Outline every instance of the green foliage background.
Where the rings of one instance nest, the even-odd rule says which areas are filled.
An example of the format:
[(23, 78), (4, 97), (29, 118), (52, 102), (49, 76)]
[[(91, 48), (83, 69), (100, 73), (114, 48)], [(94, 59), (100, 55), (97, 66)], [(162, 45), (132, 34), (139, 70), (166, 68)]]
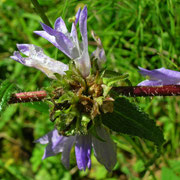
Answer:
[[(64, 180), (77, 179), (99, 179), (114, 180), (118, 179), (127, 180), (152, 179), (173, 180), (180, 179), (180, 110), (180, 97), (154, 97), (152, 98), (128, 98), (134, 101), (146, 112), (153, 118), (163, 131), (166, 142), (163, 146), (160, 158), (153, 143), (134, 137), (130, 137), (120, 134), (114, 133), (112, 137), (117, 144), (118, 160), (113, 172), (108, 173), (102, 165), (100, 165), (92, 154), (92, 169), (84, 172), (77, 169), (75, 160), (75, 156), (73, 152), (71, 158), (71, 170), (66, 170), (60, 162), (60, 154), (55, 157), (51, 157), (43, 161), (41, 160), (45, 146), (33, 143), (33, 141), (53, 129), (53, 125), (49, 120), (49, 116), (48, 107), (43, 103), (29, 103), (9, 105), (4, 111), (0, 118), (0, 179), (5, 180), (17, 179), (20, 180), (53, 180), (60, 179)], [(163, 67), (175, 70), (179, 70), (180, 60), (180, 1), (176, 0), (111, 0), (93, 0), (89, 1), (85, 0), (81, 1), (71, 0), (38, 0), (52, 24), (60, 16), (62, 16), (70, 30), (71, 23), (68, 23), (68, 18), (74, 15), (79, 6), (87, 5), (88, 9), (88, 22), (89, 52), (92, 52), (95, 48), (90, 32), (92, 29), (100, 36), (107, 56), (107, 66), (109, 69), (124, 73), (128, 71), (132, 85), (136, 85), (144, 79), (138, 73), (138, 66), (145, 68), (153, 69)], [(0, 0), (0, 80), (8, 79), (17, 84), (16, 91), (33, 91), (42, 89), (50, 84), (50, 80), (42, 73), (35, 69), (26, 67), (8, 58), (16, 49), (16, 43), (28, 43), (37, 45), (44, 48), (46, 54), (53, 58), (66, 62), (68, 58), (54, 47), (46, 40), (32, 33), (36, 30), (42, 30), (39, 23), (41, 20), (30, 1), (26, 0)]]

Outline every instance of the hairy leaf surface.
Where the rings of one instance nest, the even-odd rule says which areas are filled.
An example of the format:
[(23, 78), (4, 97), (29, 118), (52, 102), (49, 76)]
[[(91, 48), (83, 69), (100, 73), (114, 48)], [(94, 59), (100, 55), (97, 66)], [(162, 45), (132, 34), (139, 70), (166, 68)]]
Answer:
[(108, 113), (103, 115), (102, 118), (102, 122), (111, 129), (117, 132), (140, 137), (154, 142), (157, 145), (161, 145), (164, 141), (163, 135), (160, 129), (156, 125), (154, 121), (148, 117), (148, 115), (138, 109), (137, 106), (129, 102), (127, 99), (123, 98), (117, 98), (114, 104), (114, 109), (113, 113)]

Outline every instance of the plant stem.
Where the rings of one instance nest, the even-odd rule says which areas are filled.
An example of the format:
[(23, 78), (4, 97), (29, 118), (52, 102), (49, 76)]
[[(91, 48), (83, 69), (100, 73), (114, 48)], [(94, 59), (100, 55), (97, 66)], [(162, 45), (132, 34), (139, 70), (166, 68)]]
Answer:
[[(112, 92), (115, 92), (116, 94), (125, 96), (130, 97), (138, 97), (157, 96), (180, 96), (180, 85), (168, 85), (166, 86), (157, 87), (139, 86), (126, 86), (114, 87), (112, 88)], [(13, 94), (9, 101), (10, 104), (14, 103), (29, 102), (37, 101), (41, 101), (47, 97), (47, 95), (46, 91), (36, 91), (32, 92), (24, 92)]]
[(47, 25), (51, 27), (52, 27), (50, 22), (46, 15), (45, 16), (45, 12), (44, 12), (42, 7), (40, 5), (37, 0), (31, 0), (31, 1), (35, 8), (37, 13), (39, 14), (43, 22)]
[(9, 101), (9, 104), (17, 103), (30, 102), (39, 101), (43, 101), (41, 100), (47, 97), (47, 95), (46, 91), (35, 91), (33, 92), (25, 92), (17, 93), (12, 95)]
[(165, 86), (159, 86), (155, 87), (145, 86), (129, 86), (113, 87), (111, 90), (119, 95), (121, 95), (119, 94), (126, 96), (133, 97), (144, 96), (142, 97), (149, 96), (180, 96), (180, 85), (167, 85)]

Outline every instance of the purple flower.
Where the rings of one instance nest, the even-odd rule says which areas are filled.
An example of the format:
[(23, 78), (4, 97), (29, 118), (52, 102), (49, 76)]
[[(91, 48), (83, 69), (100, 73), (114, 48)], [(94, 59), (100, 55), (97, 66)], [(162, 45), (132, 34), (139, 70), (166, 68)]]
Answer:
[[(32, 44), (17, 44), (19, 51), (15, 51), (13, 55), (11, 58), (25, 65), (30, 67), (34, 67), (40, 70), (46, 74), (49, 78), (55, 78), (54, 73), (57, 73), (61, 75), (65, 74), (65, 71), (69, 70), (68, 65), (67, 65), (59, 61), (57, 61), (49, 57), (44, 54), (42, 48), (39, 47)], [(22, 57), (20, 54), (20, 52), (24, 54), (29, 57)]]
[(97, 135), (103, 140), (100, 140), (94, 136), (90, 134), (86, 135), (82, 135), (70, 136), (67, 137), (59, 135), (57, 130), (56, 129), (48, 133), (34, 142), (38, 142), (42, 144), (48, 144), (46, 148), (44, 153), (43, 158), (44, 159), (48, 157), (53, 156), (60, 152), (62, 153), (61, 160), (63, 164), (66, 168), (69, 168), (69, 164), (70, 152), (72, 148), (72, 147), (75, 143), (75, 150), (77, 165), (80, 170), (85, 170), (88, 166), (89, 170), (91, 166), (91, 152), (92, 146), (94, 150), (94, 154), (98, 161), (105, 166), (108, 171), (111, 171), (116, 163), (116, 147), (114, 143), (111, 139), (107, 131), (104, 127), (96, 127)]
[(100, 38), (96, 35), (95, 35), (94, 31), (91, 31), (92, 36), (96, 42), (98, 46), (95, 51), (91, 54), (91, 56), (96, 58), (98, 60), (97, 63), (99, 67), (100, 69), (103, 63), (104, 64), (106, 62), (106, 58), (104, 48), (103, 50), (102, 44)]
[[(46, 39), (75, 62), (76, 66), (81, 73), (83, 77), (87, 77), (90, 72), (91, 64), (88, 51), (87, 25), (87, 7), (85, 6), (83, 10), (79, 9), (75, 17), (75, 21), (72, 23), (71, 32), (69, 33), (64, 22), (62, 18), (60, 17), (56, 20), (54, 25), (54, 29), (42, 23), (41, 24), (43, 31), (33, 31), (38, 35)], [(13, 56), (11, 58), (27, 66), (31, 67), (35, 67), (43, 72), (49, 77), (54, 79), (55, 77), (52, 73), (58, 73), (63, 76), (68, 69), (68, 65), (55, 60), (49, 57), (44, 54), (41, 48), (31, 44), (17, 44), (19, 51), (15, 51)], [(99, 66), (100, 65), (105, 62), (105, 54), (102, 48), (100, 52), (97, 47), (98, 53), (100, 54), (97, 58)], [(76, 26), (79, 21), (80, 32), (82, 38), (82, 42), (78, 41), (77, 30)], [(29, 57), (21, 57), (20, 52), (27, 56)]]
[[(86, 167), (91, 168), (91, 161), (90, 157), (92, 147), (94, 150), (94, 154), (98, 161), (104, 165), (107, 170), (111, 171), (114, 166), (116, 162), (116, 149), (115, 145), (111, 139), (105, 128), (101, 127), (96, 127), (97, 134), (103, 141), (90, 134), (85, 135), (65, 136), (59, 135), (56, 129), (52, 131), (35, 141), (44, 144), (48, 144), (45, 150), (43, 158), (44, 159), (50, 156), (53, 156), (60, 152), (62, 153), (62, 162), (67, 169), (69, 166), (69, 161), (71, 148), (75, 144), (76, 161), (79, 169), (86, 169)], [(42, 23), (41, 24), (43, 31), (35, 31), (35, 33), (51, 42), (52, 44), (66, 55), (75, 62), (76, 67), (84, 78), (90, 75), (91, 64), (88, 49), (87, 26), (87, 7), (85, 6), (83, 10), (79, 9), (75, 17), (75, 21), (72, 23), (71, 32), (69, 33), (63, 20), (61, 17), (56, 20), (54, 25), (54, 29)], [(59, 61), (53, 59), (44, 54), (43, 49), (39, 47), (32, 44), (16, 44), (19, 51), (15, 51), (11, 58), (20, 63), (30, 67), (33, 67), (40, 70), (48, 76), (49, 78), (56, 79), (55, 72), (61, 75), (65, 75), (67, 70), (69, 70), (69, 66)], [(93, 52), (91, 57), (96, 59), (98, 65), (100, 69), (102, 65), (106, 60), (105, 53), (101, 43), (100, 38), (94, 37), (98, 44), (97, 49)], [(77, 29), (76, 27), (79, 22), (79, 25), (81, 36), (82, 41), (80, 42), (77, 35)], [(20, 53), (21, 53), (28, 57), (23, 57)]]
[(167, 69), (163, 68), (156, 69), (152, 70), (142, 69), (144, 68), (139, 67), (140, 71), (139, 71), (142, 75), (146, 77), (147, 75), (150, 79), (149, 80), (145, 80), (138, 84), (138, 86), (155, 86), (172, 85), (180, 85), (180, 72)]

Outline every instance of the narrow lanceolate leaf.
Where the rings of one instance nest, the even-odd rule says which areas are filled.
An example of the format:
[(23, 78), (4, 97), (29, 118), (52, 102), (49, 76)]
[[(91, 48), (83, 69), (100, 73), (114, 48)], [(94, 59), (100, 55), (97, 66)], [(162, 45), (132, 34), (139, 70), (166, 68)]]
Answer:
[(7, 105), (9, 100), (11, 96), (14, 91), (15, 85), (10, 82), (6, 80), (7, 81), (3, 81), (0, 85), (0, 113), (2, 112)]
[(156, 125), (154, 121), (148, 117), (148, 115), (138, 109), (137, 106), (129, 102), (127, 99), (123, 98), (117, 98), (114, 104), (114, 109), (113, 113), (108, 113), (103, 115), (102, 118), (102, 122), (111, 129), (117, 132), (135, 136), (149, 140), (153, 142), (157, 145), (161, 145), (164, 141), (163, 135), (161, 130)]
[(128, 74), (124, 74), (118, 73), (114, 71), (108, 70), (106, 70), (102, 75), (103, 79), (103, 83), (109, 86), (115, 85), (115, 84), (119, 82), (124, 81), (127, 79), (129, 75)]

